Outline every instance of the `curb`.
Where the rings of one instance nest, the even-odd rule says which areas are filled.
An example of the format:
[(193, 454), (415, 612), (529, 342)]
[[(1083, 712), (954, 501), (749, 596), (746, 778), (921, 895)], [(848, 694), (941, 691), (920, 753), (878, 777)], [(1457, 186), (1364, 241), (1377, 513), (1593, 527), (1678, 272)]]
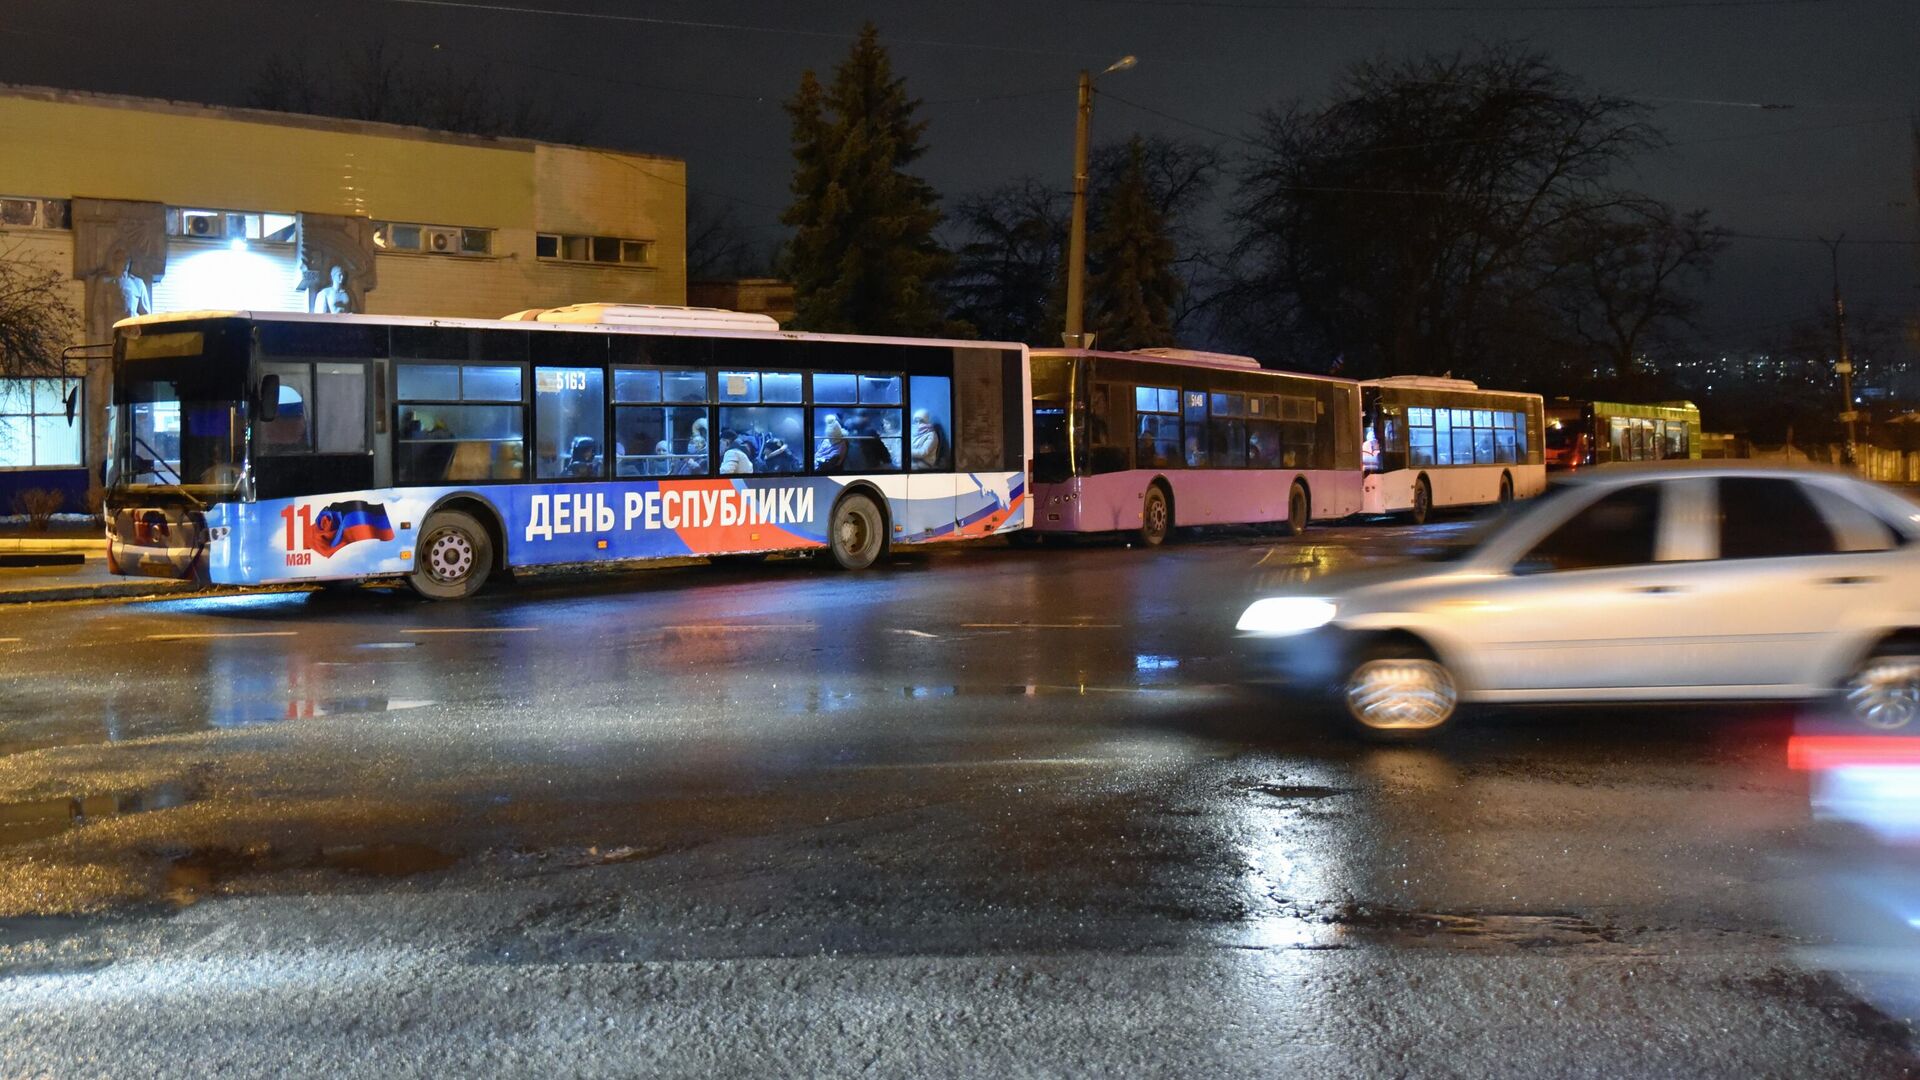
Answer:
[(0, 605), (56, 601), (139, 598), (204, 591), (192, 581), (136, 581), (129, 581), (0, 590)]
[(107, 541), (103, 538), (38, 538), (0, 537), (0, 553), (31, 552), (35, 553), (50, 552), (64, 553), (79, 552), (89, 554), (104, 554), (107, 548)]

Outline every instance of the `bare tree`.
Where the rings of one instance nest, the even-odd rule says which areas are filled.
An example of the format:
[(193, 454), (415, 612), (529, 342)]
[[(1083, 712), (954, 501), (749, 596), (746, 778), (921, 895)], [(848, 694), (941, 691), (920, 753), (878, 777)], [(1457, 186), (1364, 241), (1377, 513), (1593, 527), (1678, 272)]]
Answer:
[(690, 280), (738, 278), (771, 275), (773, 250), (765, 246), (756, 246), (732, 205), (697, 192), (689, 192), (687, 204), (687, 271)]
[(1242, 238), (1236, 249), (1240, 274), (1232, 304), (1259, 347), (1287, 353), (1361, 375), (1483, 370), (1491, 364), (1486, 349), (1510, 314), (1534, 310), (1550, 248), (1567, 229), (1640, 200), (1610, 183), (1615, 167), (1660, 141), (1639, 103), (1588, 91), (1542, 55), (1516, 45), (1496, 45), (1465, 52), (1369, 61), (1350, 69), (1325, 107), (1290, 106), (1264, 114), (1239, 186), (1234, 218)]
[[(958, 199), (948, 221), (955, 264), (946, 284), (954, 316), (988, 338), (1055, 345), (1062, 325), (1064, 261), (1071, 201), (1060, 185), (1030, 176)], [(1136, 141), (1146, 206), (1160, 221), (1177, 250), (1171, 268), (1180, 281), (1172, 312), (1172, 327), (1177, 334), (1213, 290), (1201, 288), (1219, 261), (1196, 222), (1220, 174), (1220, 156), (1212, 147), (1162, 136), (1149, 136), (1101, 145), (1090, 159), (1089, 232), (1099, 235), (1116, 190), (1133, 169)]]
[(16, 247), (0, 253), (0, 373), (9, 376), (40, 376), (64, 374), (63, 351), (73, 343), (81, 325), (79, 315), (66, 298), (64, 274), (23, 253)]
[(1615, 213), (1574, 221), (1551, 247), (1551, 301), (1567, 331), (1593, 354), (1597, 366), (1628, 383), (1644, 373), (1641, 361), (1651, 343), (1690, 326), (1700, 303), (1693, 289), (1709, 275), (1714, 258), (1727, 244), (1724, 231), (1708, 225), (1704, 209), (1679, 215), (1666, 205), (1650, 200), (1625, 206)]
[(407, 125), (486, 136), (524, 137), (564, 142), (583, 142), (593, 127), (588, 117), (574, 109), (557, 109), (549, 95), (499, 83), (494, 69), (463, 71), (446, 58), (434, 57), (423, 64), (379, 42), (321, 65), (306, 53), (269, 56), (255, 77), (250, 94), (251, 104), (259, 108)]

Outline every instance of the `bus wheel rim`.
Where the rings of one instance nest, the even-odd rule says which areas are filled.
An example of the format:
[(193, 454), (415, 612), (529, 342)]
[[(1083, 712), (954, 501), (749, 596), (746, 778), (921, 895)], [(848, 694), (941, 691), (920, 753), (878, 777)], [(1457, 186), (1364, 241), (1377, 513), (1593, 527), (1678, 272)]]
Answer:
[(871, 532), (864, 513), (858, 508), (847, 511), (842, 518), (838, 532), (838, 537), (843, 551), (854, 556), (863, 555), (869, 545)]
[(1430, 660), (1408, 659), (1371, 660), (1359, 666), (1348, 679), (1345, 697), (1351, 714), (1365, 726), (1380, 730), (1428, 730), (1439, 726), (1451, 716), (1457, 705), (1457, 691), (1450, 675), (1442, 665)]
[(470, 538), (457, 529), (446, 529), (435, 534), (430, 540), (427, 553), (427, 568), (430, 576), (438, 582), (452, 583), (464, 580), (470, 573), (475, 563), (475, 550)]
[(1850, 680), (1847, 690), (1847, 700), (1853, 714), (1863, 725), (1880, 730), (1899, 730), (1908, 727), (1920, 714), (1920, 657), (1900, 657), (1875, 660), (1867, 665)]
[(1147, 514), (1147, 522), (1149, 530), (1156, 534), (1164, 531), (1166, 524), (1166, 509), (1164, 500), (1158, 497), (1150, 498)]

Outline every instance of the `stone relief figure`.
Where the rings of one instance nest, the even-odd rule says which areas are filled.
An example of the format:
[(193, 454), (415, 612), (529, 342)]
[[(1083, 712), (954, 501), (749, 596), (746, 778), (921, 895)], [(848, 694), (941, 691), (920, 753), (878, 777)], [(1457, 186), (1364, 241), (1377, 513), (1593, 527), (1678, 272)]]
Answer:
[(355, 313), (355, 299), (347, 284), (348, 276), (344, 268), (336, 264), (330, 268), (330, 285), (312, 294), (310, 298), (310, 311), (334, 314)]
[(153, 314), (150, 286), (146, 280), (135, 272), (133, 262), (124, 249), (117, 249), (113, 252), (109, 265), (120, 267), (117, 284), (120, 296), (120, 311), (115, 319)]
[(86, 317), (89, 342), (110, 342), (113, 322), (127, 317), (154, 313), (152, 283), (167, 272), (165, 206), (153, 203), (78, 198), (73, 201), (71, 219), (74, 236), (74, 277), (86, 283)]
[(310, 311), (339, 314), (366, 312), (366, 293), (378, 284), (370, 219), (362, 217), (300, 212), (296, 221), (296, 259), (300, 275), (299, 287), (306, 292)]

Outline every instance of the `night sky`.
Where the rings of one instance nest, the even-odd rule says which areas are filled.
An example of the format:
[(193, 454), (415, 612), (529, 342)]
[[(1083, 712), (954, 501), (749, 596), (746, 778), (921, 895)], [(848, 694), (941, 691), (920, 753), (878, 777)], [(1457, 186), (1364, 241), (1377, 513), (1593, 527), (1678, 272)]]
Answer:
[[(894, 3), (628, 0), (333, 0), (315, 3), (278, 0), (9, 0), (0, 7), (0, 80), (242, 105), (265, 57), (302, 51), (321, 62), (378, 42), (417, 61), (492, 70), (503, 83), (541, 88), (591, 117), (592, 143), (686, 157), (693, 189), (732, 202), (757, 237), (773, 239), (789, 173), (786, 117), (780, 107), (804, 68), (831, 69), (864, 19), (874, 19), (931, 125), (921, 171), (947, 197), (1030, 172), (1069, 181), (1075, 72), (1134, 52), (1140, 66), (1105, 82), (1094, 121), (1096, 141), (1149, 131), (1219, 143), (1230, 152), (1262, 106), (1292, 98), (1320, 100), (1343, 65), (1374, 53), (1453, 48), (1479, 40), (1524, 38), (1596, 88), (1649, 101), (1675, 146), (1642, 161), (1630, 184), (1683, 207), (1706, 206), (1719, 224), (1740, 233), (1892, 241), (1848, 246), (1841, 272), (1854, 307), (1906, 313), (1920, 302), (1910, 111), (1920, 107), (1920, 0), (1070, 0), (898, 0)], [(1826, 248), (1810, 243), (1741, 239), (1721, 258), (1702, 327), (1715, 345), (1732, 348), (1817, 307), (1830, 290)], [(563, 10), (619, 17), (571, 18)]]

